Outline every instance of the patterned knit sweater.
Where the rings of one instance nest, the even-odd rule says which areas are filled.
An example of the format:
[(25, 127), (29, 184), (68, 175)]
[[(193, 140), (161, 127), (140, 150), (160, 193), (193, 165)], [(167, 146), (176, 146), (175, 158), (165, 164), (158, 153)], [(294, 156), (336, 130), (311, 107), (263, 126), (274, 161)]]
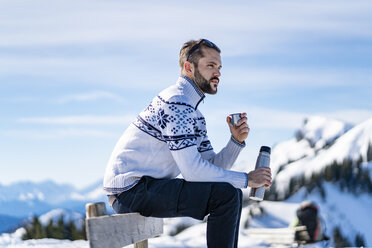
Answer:
[(192, 80), (185, 76), (181, 76), (176, 84), (164, 90), (155, 97), (146, 109), (141, 112), (125, 131), (115, 147), (107, 165), (104, 180), (104, 189), (108, 195), (120, 193), (131, 188), (145, 175), (157, 178), (175, 178), (181, 173), (184, 179), (188, 181), (211, 182), (227, 182), (238, 188), (246, 188), (248, 183), (248, 177), (246, 173), (229, 170), (245, 145), (238, 142), (231, 137), (228, 143), (219, 153), (215, 153), (207, 136), (206, 121), (197, 107), (205, 97)]

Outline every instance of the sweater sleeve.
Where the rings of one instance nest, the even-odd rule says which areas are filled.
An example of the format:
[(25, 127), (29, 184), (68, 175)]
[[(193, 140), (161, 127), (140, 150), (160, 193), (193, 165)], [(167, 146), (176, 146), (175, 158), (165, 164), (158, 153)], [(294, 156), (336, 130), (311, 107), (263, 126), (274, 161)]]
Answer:
[[(235, 161), (236, 157), (232, 159), (227, 159), (227, 154), (233, 154), (232, 150), (236, 149), (236, 144), (230, 144), (231, 147), (227, 147), (221, 154), (214, 156), (214, 159), (211, 158), (211, 162), (203, 158), (197, 147), (197, 138), (200, 137), (200, 131), (197, 126), (195, 110), (191, 107), (179, 105), (171, 105), (171, 104), (160, 110), (158, 116), (160, 117), (159, 121), (161, 130), (164, 138), (179, 169), (185, 180), (189, 181), (214, 182), (226, 182), (231, 184), (237, 188), (246, 188), (248, 183), (248, 178), (247, 173), (228, 170), (221, 165), (225, 162), (230, 166), (231, 160)], [(218, 163), (222, 166), (220, 167), (212, 163), (214, 161)]]
[(185, 180), (189, 181), (222, 182), (226, 182), (231, 184), (237, 188), (246, 188), (248, 184), (248, 177), (247, 173), (228, 170), (218, 167), (206, 160), (201, 158), (200, 154), (197, 150), (195, 146), (191, 146), (180, 150), (175, 150), (171, 151), (172, 155), (178, 166)]
[(226, 169), (231, 169), (231, 168), (235, 162), (243, 148), (245, 147), (245, 143), (241, 143), (237, 141), (231, 136), (227, 144), (219, 153), (215, 153), (212, 147), (211, 149), (201, 152), (201, 156), (202, 158), (207, 160), (217, 166)]

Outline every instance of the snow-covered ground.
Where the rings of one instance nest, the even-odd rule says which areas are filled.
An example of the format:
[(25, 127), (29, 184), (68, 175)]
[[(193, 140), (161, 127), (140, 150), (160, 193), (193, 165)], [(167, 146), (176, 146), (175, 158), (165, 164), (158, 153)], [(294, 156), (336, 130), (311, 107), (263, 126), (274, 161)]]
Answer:
[[(327, 197), (325, 202), (316, 192), (305, 197), (304, 190), (301, 190), (295, 195), (286, 201), (280, 202), (264, 201), (258, 204), (252, 202), (247, 206), (243, 208), (241, 221), (239, 241), (239, 247), (243, 248), (254, 247), (270, 247), (261, 240), (256, 240), (246, 234), (246, 226), (248, 222), (248, 228), (277, 228), (288, 227), (295, 217), (295, 213), (299, 205), (304, 199), (313, 201), (317, 203), (319, 207), (321, 216), (327, 224), (326, 231), (328, 236), (332, 236), (332, 229), (337, 226), (342, 226), (342, 233), (353, 242), (357, 233), (362, 234), (367, 244), (372, 244), (372, 234), (370, 233), (372, 214), (369, 207), (372, 206), (372, 198), (366, 194), (357, 197), (351, 194), (344, 193), (340, 193), (339, 189), (330, 184), (325, 184), (325, 190)], [(149, 248), (189, 247), (196, 248), (206, 247), (206, 223), (188, 218), (175, 218), (173, 219), (165, 219), (164, 235), (149, 240)], [(2, 234), (0, 237), (0, 248), (46, 247), (67, 248), (89, 248), (88, 241), (73, 241), (49, 239), (22, 241), (21, 237), (24, 231), (22, 228), (11, 234)], [(175, 236), (167, 235), (173, 232), (177, 226), (190, 226)], [(324, 247), (322, 243), (310, 247)]]
[[(288, 227), (295, 217), (295, 212), (302, 198), (300, 191), (299, 195), (294, 197), (287, 202), (278, 202), (264, 201), (259, 204), (252, 202), (247, 206), (243, 208), (240, 226), (239, 248), (258, 247), (271, 247), (260, 240), (253, 239), (247, 235), (245, 225), (249, 224), (249, 228), (277, 228)], [(173, 219), (165, 219), (164, 235), (149, 240), (149, 247), (152, 248), (182, 248), (202, 248), (206, 248), (206, 223), (188, 218), (175, 218)], [(0, 248), (14, 248), (33, 247), (44, 248), (48, 247), (61, 248), (89, 248), (88, 241), (73, 241), (49, 239), (35, 240), (20, 240), (24, 231), (22, 228), (11, 234), (2, 234), (0, 237)], [(173, 232), (177, 226), (183, 226), (190, 226), (175, 236), (167, 235)], [(258, 206), (264, 209), (263, 214)], [(337, 216), (329, 217), (329, 219), (338, 217)], [(315, 195), (313, 200), (318, 200)], [(253, 212), (253, 217), (248, 213)], [(319, 247), (314, 245), (311, 247)], [(128, 248), (134, 246), (127, 246)], [(337, 214), (342, 214), (338, 212)]]
[[(341, 122), (320, 117), (312, 117), (307, 120), (297, 133), (297, 137), (279, 144), (273, 148), (271, 168), (279, 191), (286, 192), (291, 178), (300, 175), (308, 176), (315, 172), (320, 172), (333, 161), (342, 161), (346, 159), (357, 159), (362, 156), (363, 161), (362, 166), (369, 171), (372, 178), (372, 163), (368, 154), (369, 147), (372, 142), (372, 118), (354, 127)], [(309, 200), (316, 202), (319, 207), (321, 217), (326, 224), (326, 235), (332, 238), (333, 230), (337, 227), (341, 228), (341, 232), (353, 245), (357, 235), (362, 235), (367, 247), (372, 247), (372, 234), (371, 230), (372, 211), (370, 211), (372, 204), (372, 193), (354, 194), (344, 192), (331, 183), (323, 183), (325, 196), (324, 200), (316, 189), (308, 194), (304, 188), (300, 189), (297, 193), (285, 201), (276, 202), (264, 201), (258, 204), (252, 202), (243, 208), (240, 228), (239, 247), (270, 247), (261, 240), (256, 240), (247, 235), (246, 228), (278, 228), (287, 227), (294, 220), (296, 211), (302, 201)], [(153, 248), (188, 247), (206, 247), (206, 223), (188, 218), (164, 219), (164, 235), (149, 240), (149, 247)], [(88, 241), (74, 241), (47, 239), (22, 241), (21, 237), (24, 230), (19, 228), (14, 234), (0, 234), (0, 248), (44, 247), (67, 248), (89, 248)], [(57, 216), (63, 213), (64, 217), (81, 223), (81, 215), (67, 212), (61, 209), (57, 209), (42, 215), (40, 219), (42, 223), (47, 223), (49, 219), (58, 220)], [(100, 187), (96, 186), (79, 193), (83, 196), (89, 195), (95, 198), (99, 197)], [(39, 194), (45, 188), (41, 186), (32, 190), (33, 195)], [(311, 247), (328, 247), (333, 244), (331, 240), (326, 246), (322, 243), (316, 244)], [(21, 184), (18, 194), (28, 188)], [(75, 191), (71, 189), (65, 194), (69, 196)], [(247, 199), (248, 190), (243, 190), (244, 196)], [(0, 195), (4, 195), (8, 191), (4, 188)], [(184, 230), (174, 235), (180, 228)], [(74, 198), (81, 198), (74, 194)]]

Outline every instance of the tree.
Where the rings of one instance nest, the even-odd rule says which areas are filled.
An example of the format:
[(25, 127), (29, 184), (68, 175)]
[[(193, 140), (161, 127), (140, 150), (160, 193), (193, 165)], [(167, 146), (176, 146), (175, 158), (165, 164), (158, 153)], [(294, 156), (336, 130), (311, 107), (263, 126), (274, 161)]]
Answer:
[(54, 223), (51, 219), (45, 227), (40, 223), (39, 218), (35, 216), (30, 224), (29, 224), (24, 227), (26, 231), (22, 238), (23, 240), (30, 239), (40, 239), (44, 238), (65, 239), (73, 240), (82, 239), (86, 239), (85, 225), (80, 231), (72, 220), (65, 224), (63, 216), (61, 216), (57, 222), (58, 223)]
[(359, 234), (357, 234), (355, 238), (355, 246), (358, 247), (364, 247), (366, 246), (365, 243), (363, 236)]
[(367, 162), (372, 161), (372, 144), (370, 141), (367, 151)]
[(335, 227), (335, 229), (333, 231), (333, 238), (335, 246), (336, 247), (350, 247), (351, 245), (349, 241), (343, 236), (339, 227)]
[(29, 226), (25, 227), (26, 232), (22, 237), (22, 239), (40, 239), (48, 237), (46, 235), (46, 234), (45, 230), (39, 221), (38, 217), (34, 216), (32, 222), (33, 223)]

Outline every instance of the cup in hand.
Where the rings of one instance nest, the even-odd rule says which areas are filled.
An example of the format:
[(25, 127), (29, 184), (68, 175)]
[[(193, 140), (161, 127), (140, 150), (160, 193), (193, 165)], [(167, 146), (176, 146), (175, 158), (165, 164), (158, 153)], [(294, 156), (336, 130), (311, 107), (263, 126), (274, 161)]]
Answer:
[(235, 113), (230, 115), (231, 119), (231, 123), (233, 126), (237, 126), (238, 121), (241, 119), (240, 114), (241, 113)]

